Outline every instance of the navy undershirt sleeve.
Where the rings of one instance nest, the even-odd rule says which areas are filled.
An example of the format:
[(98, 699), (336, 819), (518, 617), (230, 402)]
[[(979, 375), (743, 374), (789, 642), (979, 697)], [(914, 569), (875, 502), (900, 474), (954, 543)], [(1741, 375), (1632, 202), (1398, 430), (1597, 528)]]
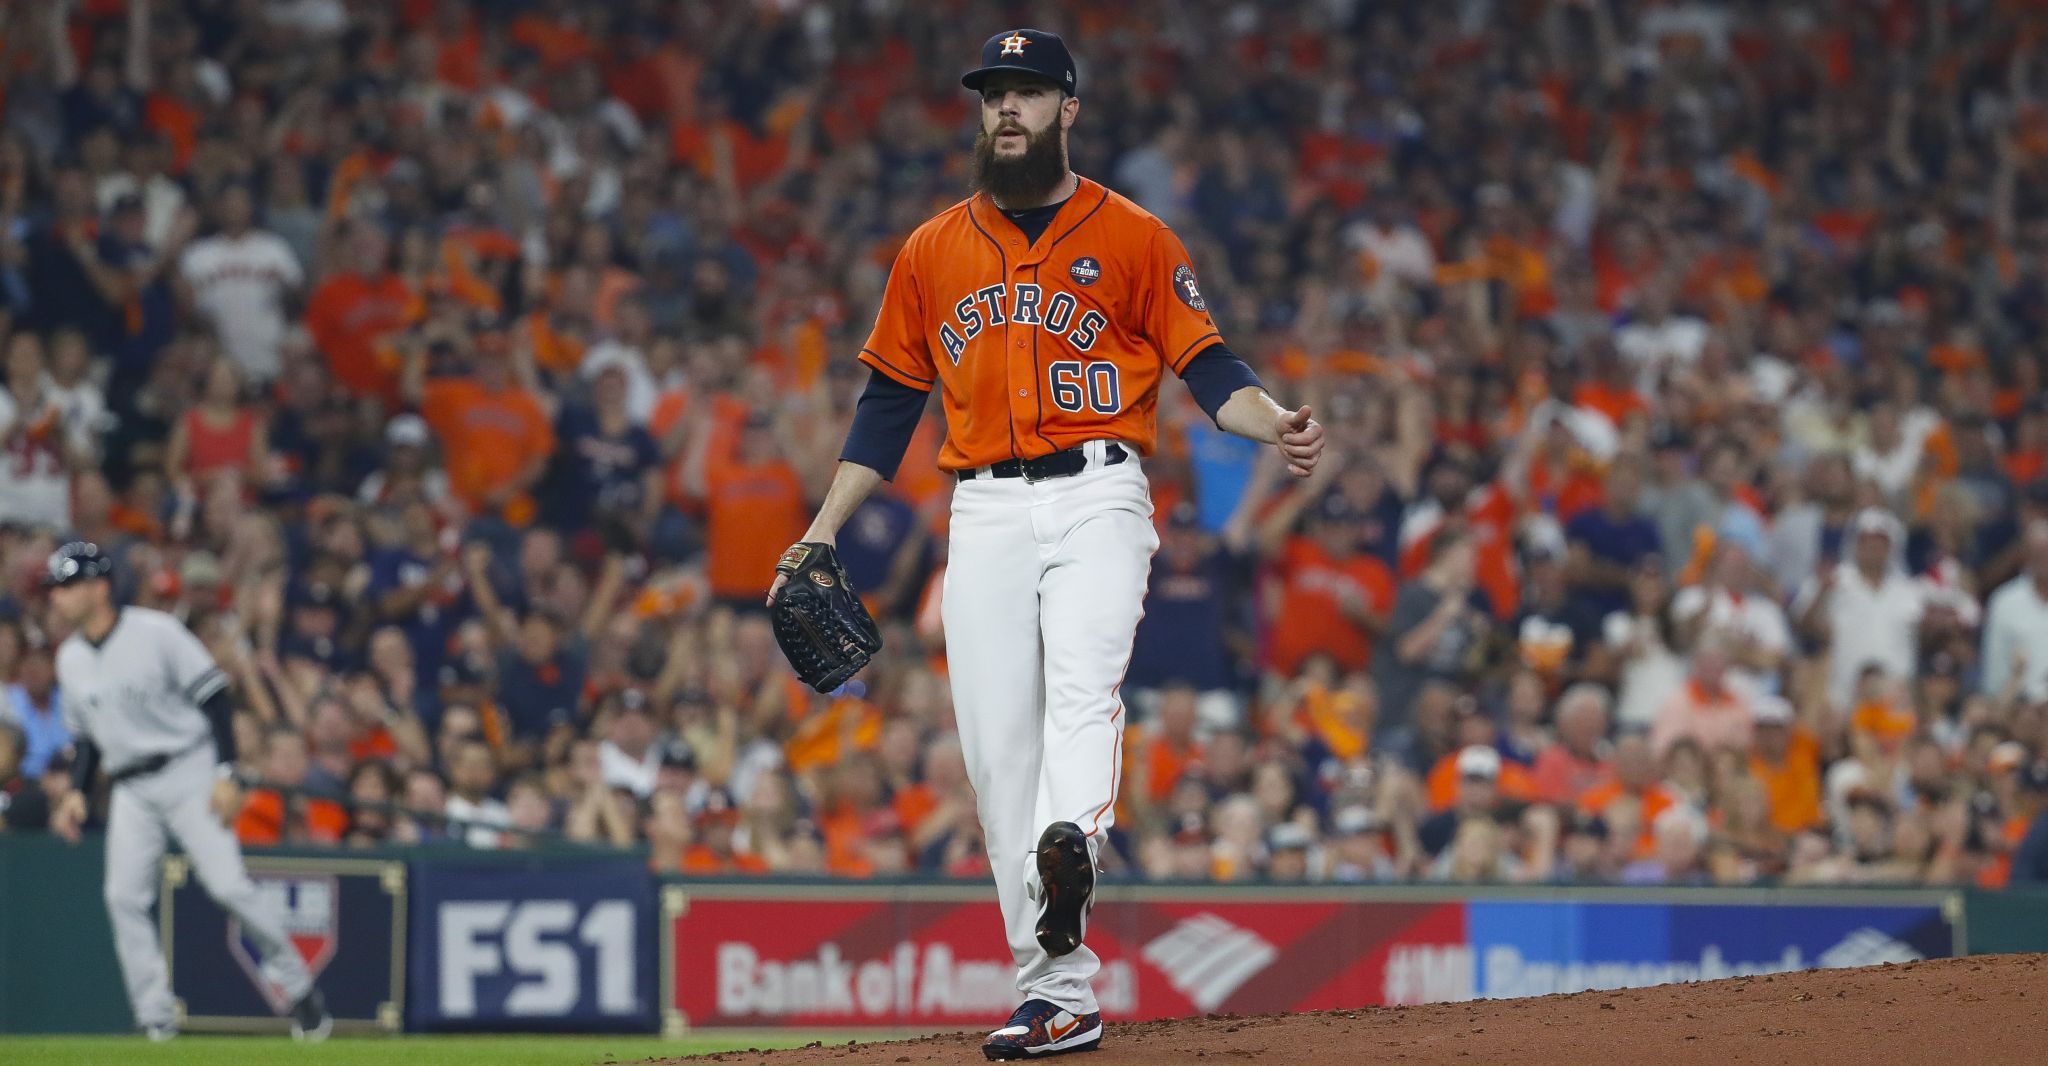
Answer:
[(1262, 387), (1259, 379), (1253, 370), (1222, 343), (1216, 343), (1204, 349), (1186, 364), (1180, 375), (1201, 408), (1215, 422), (1223, 405), (1239, 390), (1245, 387)]
[(871, 371), (869, 380), (859, 401), (840, 458), (876, 470), (887, 480), (892, 480), (914, 434), (929, 393), (905, 385), (878, 371)]
[(238, 753), (233, 726), (233, 706), (227, 689), (224, 685), (205, 701), (202, 709), (209, 721), (219, 764), (232, 766), (236, 762)]

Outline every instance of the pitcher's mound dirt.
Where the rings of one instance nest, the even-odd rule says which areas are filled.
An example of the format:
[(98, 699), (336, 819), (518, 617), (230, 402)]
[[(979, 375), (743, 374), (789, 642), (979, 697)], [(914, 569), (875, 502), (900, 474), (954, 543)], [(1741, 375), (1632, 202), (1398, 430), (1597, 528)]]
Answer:
[[(1800, 1066), (2015, 1066), (2048, 1061), (2039, 1023), (2048, 1009), (2048, 955), (2007, 955), (1733, 979), (1698, 984), (1496, 1001), (1309, 1014), (1195, 1019), (1109, 1026), (1101, 1053), (1065, 1058), (1076, 1066), (1183, 1066), (1190, 1063), (1384, 1064), (1465, 1066), (1594, 1066), (1653, 1063), (1659, 1066), (1796, 1063)], [(771, 1066), (981, 1062), (980, 1034), (946, 1034), (913, 1041), (709, 1056), (667, 1062), (765, 1063)]]

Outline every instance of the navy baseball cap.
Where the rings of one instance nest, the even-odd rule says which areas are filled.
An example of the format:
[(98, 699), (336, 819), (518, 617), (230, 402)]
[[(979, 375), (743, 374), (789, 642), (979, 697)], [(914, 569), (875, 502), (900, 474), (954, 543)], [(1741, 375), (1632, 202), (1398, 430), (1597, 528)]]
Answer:
[(86, 580), (104, 578), (111, 574), (113, 567), (112, 561), (100, 551), (97, 545), (90, 542), (76, 541), (63, 545), (48, 557), (45, 584), (50, 587), (60, 587)]
[(967, 89), (979, 92), (989, 76), (997, 71), (1014, 71), (1041, 76), (1051, 81), (1069, 95), (1077, 95), (1077, 74), (1072, 56), (1064, 42), (1057, 34), (1036, 29), (1023, 28), (995, 34), (981, 48), (981, 66), (964, 74), (960, 81)]

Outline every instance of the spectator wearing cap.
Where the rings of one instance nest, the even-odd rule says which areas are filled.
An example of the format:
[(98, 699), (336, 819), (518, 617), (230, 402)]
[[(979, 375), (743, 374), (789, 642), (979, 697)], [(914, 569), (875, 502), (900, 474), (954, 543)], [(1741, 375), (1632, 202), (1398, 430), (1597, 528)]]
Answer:
[(1870, 507), (1858, 513), (1851, 525), (1853, 539), (1852, 557), (1809, 579), (1792, 606), (1810, 640), (1829, 648), (1828, 699), (1837, 710), (1850, 709), (1858, 675), (1874, 663), (1888, 675), (1908, 680), (1916, 676), (1920, 649), (1919, 628), (1927, 607), (1925, 589), (1894, 562), (1903, 546), (1902, 525), (1887, 511)]
[(1133, 706), (1147, 718), (1155, 715), (1167, 689), (1182, 685), (1194, 692), (1200, 734), (1238, 727), (1243, 716), (1232, 667), (1234, 641), (1241, 636), (1233, 594), (1237, 590), (1231, 557), (1222, 543), (1202, 531), (1196, 505), (1185, 500), (1173, 507), (1160, 537), (1161, 547), (1153, 558), (1144, 613), (1138, 625), (1125, 683)]
[(62, 696), (55, 684), (54, 651), (39, 631), (31, 631), (24, 640), (21, 655), (14, 672), (15, 680), (4, 687), (4, 701), (0, 701), (0, 722), (11, 724), (21, 733), (22, 747), (17, 753), (20, 773), (30, 779), (41, 778), (53, 757), (71, 747), (72, 738), (62, 715)]
[(1748, 759), (1749, 776), (1762, 786), (1768, 806), (1769, 823), (1775, 828), (1787, 834), (1805, 831), (1821, 824), (1821, 742), (1807, 723), (1799, 720), (1790, 702), (1776, 695), (1761, 694), (1752, 702), (1753, 740)]
[(1554, 535), (1532, 537), (1523, 552), (1522, 603), (1511, 626), (1521, 666), (1552, 685), (1583, 676), (1589, 650), (1597, 645), (1605, 615), (1570, 593), (1564, 543)]
[(1572, 598), (1601, 617), (1629, 608), (1631, 581), (1639, 568), (1660, 554), (1661, 544), (1656, 523), (1642, 512), (1643, 471), (1640, 463), (1625, 456), (1610, 466), (1604, 481), (1604, 497), (1601, 506), (1581, 512), (1564, 525), (1568, 549), (1566, 575)]
[(1995, 591), (1989, 599), (1985, 616), (1980, 684), (1987, 694), (2015, 693), (2033, 702), (2048, 699), (2048, 518), (2027, 526), (2024, 535), (2024, 570)]
[[(668, 750), (661, 744), (644, 696), (636, 690), (626, 689), (608, 696), (599, 713), (605, 723), (604, 738), (597, 748), (604, 782), (608, 787), (626, 790), (642, 800), (653, 793)], [(676, 754), (694, 769), (694, 760), (686, 756), (687, 749), (680, 749)]]
[(2030, 759), (2018, 773), (2018, 815), (2028, 820), (2024, 835), (2012, 854), (2009, 883), (2016, 886), (2048, 884), (2048, 757)]
[(432, 340), (437, 349), (451, 355), (465, 347), (471, 348), (468, 373), (429, 378), (427, 345), (414, 345), (405, 358), (401, 395), (418, 409), (440, 442), (453, 495), (473, 515), (524, 528), (536, 515), (530, 492), (538, 486), (557, 447), (557, 437), (542, 402), (530, 388), (516, 380), (509, 354), (499, 345), (445, 336)]
[[(1489, 746), (1474, 744), (1462, 748), (1448, 763), (1455, 778), (1452, 803), (1421, 822), (1417, 830), (1418, 841), (1423, 851), (1430, 856), (1438, 856), (1450, 844), (1462, 824), (1475, 820), (1491, 821), (1500, 815), (1505, 797), (1502, 779), (1504, 764), (1497, 750)], [(1526, 795), (1526, 778), (1521, 787)]]
[(73, 335), (112, 355), (108, 381), (120, 410), (132, 410), (133, 392), (147, 379), (150, 364), (159, 357), (176, 334), (178, 302), (172, 283), (173, 266), (194, 229), (194, 219), (181, 213), (165, 235), (149, 234), (144, 203), (131, 195), (115, 199), (94, 243), (73, 248), (111, 313), (106, 320), (84, 329), (61, 328), (56, 336)]
[(1265, 880), (1276, 883), (1298, 883), (1308, 881), (1316, 867), (1317, 840), (1314, 832), (1299, 822), (1287, 821), (1274, 826), (1267, 832), (1266, 847), (1267, 857), (1264, 872)]
[(707, 876), (736, 874), (759, 875), (770, 872), (770, 867), (758, 854), (735, 849), (734, 839), (739, 820), (739, 808), (729, 793), (720, 787), (708, 791), (693, 818), (694, 841), (680, 859), (680, 871), (686, 875)]
[(1556, 741), (1538, 752), (1532, 770), (1535, 797), (1543, 802), (1567, 805), (1606, 780), (1614, 772), (1608, 755), (1609, 699), (1605, 690), (1584, 681), (1567, 689), (1557, 702), (1555, 714)]
[(282, 372), (282, 350), (288, 330), (287, 310), (305, 280), (299, 260), (280, 236), (254, 227), (254, 201), (247, 187), (233, 183), (219, 193), (213, 205), (215, 233), (190, 243), (178, 260), (178, 274), (197, 311), (214, 329), (224, 353), (236, 364), (247, 380), (261, 384), (275, 380)]
[(427, 423), (417, 414), (406, 412), (396, 416), (386, 423), (383, 435), (384, 447), (379, 465), (362, 479), (354, 494), (357, 501), (366, 506), (402, 506), (417, 502), (425, 503), (438, 511), (446, 508), (451, 499), (447, 473), (433, 462), (431, 452), (432, 435)]
[(316, 664), (327, 674), (352, 665), (352, 656), (343, 640), (347, 632), (352, 611), (339, 589), (322, 575), (309, 573), (288, 589), (285, 601), (285, 625), (279, 639), (278, 651), (281, 657), (306, 660)]
[(1322, 852), (1323, 868), (1317, 880), (1338, 883), (1381, 883), (1396, 880), (1398, 875), (1385, 841), (1385, 824), (1373, 808), (1363, 805), (1350, 805), (1338, 810), (1332, 817), (1330, 838)]

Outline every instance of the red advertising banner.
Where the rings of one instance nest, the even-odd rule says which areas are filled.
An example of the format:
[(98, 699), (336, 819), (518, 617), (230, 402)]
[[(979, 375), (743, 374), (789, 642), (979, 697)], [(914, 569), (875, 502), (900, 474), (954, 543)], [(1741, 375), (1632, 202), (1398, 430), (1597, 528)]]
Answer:
[[(813, 897), (726, 898), (685, 895), (671, 898), (671, 1023), (693, 1027), (922, 1028), (974, 1027), (1005, 1016), (1020, 999), (994, 899)], [(1102, 900), (1091, 918), (1087, 942), (1104, 960), (1095, 988), (1105, 1011), (1123, 1022), (1216, 1013), (1248, 1014), (1465, 998), (1472, 984), (1463, 904), (1294, 900), (1245, 902), (1195, 899)]]

